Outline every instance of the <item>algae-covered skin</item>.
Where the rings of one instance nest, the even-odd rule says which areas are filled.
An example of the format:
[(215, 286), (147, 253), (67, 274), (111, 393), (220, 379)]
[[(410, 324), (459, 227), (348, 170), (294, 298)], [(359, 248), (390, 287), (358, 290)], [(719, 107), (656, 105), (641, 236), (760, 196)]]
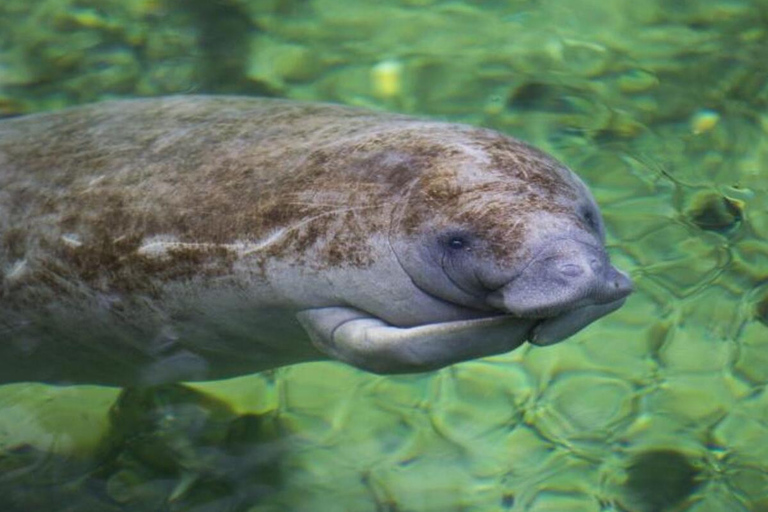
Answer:
[(631, 290), (630, 279), (610, 265), (604, 246), (603, 222), (590, 192), (570, 170), (538, 150), (491, 130), (337, 106), (261, 99), (193, 96), (111, 102), (0, 122), (0, 374), (2, 381), (70, 382), (127, 385), (223, 378), (305, 361), (334, 358), (377, 373), (419, 372), (513, 349), (528, 340), (538, 344), (556, 343), (621, 305)]

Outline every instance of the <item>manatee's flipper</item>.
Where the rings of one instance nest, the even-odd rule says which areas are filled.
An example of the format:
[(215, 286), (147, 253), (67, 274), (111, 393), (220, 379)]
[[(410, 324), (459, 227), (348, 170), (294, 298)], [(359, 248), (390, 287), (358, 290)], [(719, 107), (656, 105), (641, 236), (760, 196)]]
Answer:
[(334, 358), (375, 373), (385, 374), (422, 372), (439, 368), (458, 362), (512, 350), (525, 341), (534, 321), (505, 316), (431, 324), (408, 328), (395, 327), (356, 309), (341, 307), (331, 307), (300, 311), (297, 317), (317, 347)]

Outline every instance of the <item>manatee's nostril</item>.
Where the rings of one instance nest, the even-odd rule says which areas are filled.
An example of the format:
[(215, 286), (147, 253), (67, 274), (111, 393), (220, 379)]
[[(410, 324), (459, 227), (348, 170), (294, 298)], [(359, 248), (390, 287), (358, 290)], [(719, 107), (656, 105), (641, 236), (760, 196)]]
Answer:
[(583, 268), (577, 264), (567, 263), (560, 266), (559, 269), (562, 274), (568, 277), (576, 277), (581, 276), (584, 272)]

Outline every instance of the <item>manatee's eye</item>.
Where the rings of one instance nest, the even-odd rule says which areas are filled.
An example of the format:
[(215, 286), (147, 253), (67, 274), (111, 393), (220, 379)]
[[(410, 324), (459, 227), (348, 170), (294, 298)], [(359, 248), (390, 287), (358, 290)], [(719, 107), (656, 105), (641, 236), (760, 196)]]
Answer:
[(458, 251), (467, 251), (471, 249), (470, 237), (466, 234), (453, 232), (446, 234), (440, 237), (441, 244), (448, 250), (453, 252)]

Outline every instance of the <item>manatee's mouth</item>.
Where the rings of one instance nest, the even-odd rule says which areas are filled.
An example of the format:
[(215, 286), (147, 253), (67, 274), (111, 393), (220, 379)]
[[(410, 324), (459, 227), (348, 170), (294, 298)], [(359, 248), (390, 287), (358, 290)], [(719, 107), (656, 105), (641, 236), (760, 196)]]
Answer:
[(626, 296), (610, 302), (601, 304), (591, 304), (569, 310), (558, 315), (534, 320), (526, 335), (526, 340), (535, 345), (542, 346), (552, 345), (569, 337), (598, 319), (620, 308), (626, 302)]

